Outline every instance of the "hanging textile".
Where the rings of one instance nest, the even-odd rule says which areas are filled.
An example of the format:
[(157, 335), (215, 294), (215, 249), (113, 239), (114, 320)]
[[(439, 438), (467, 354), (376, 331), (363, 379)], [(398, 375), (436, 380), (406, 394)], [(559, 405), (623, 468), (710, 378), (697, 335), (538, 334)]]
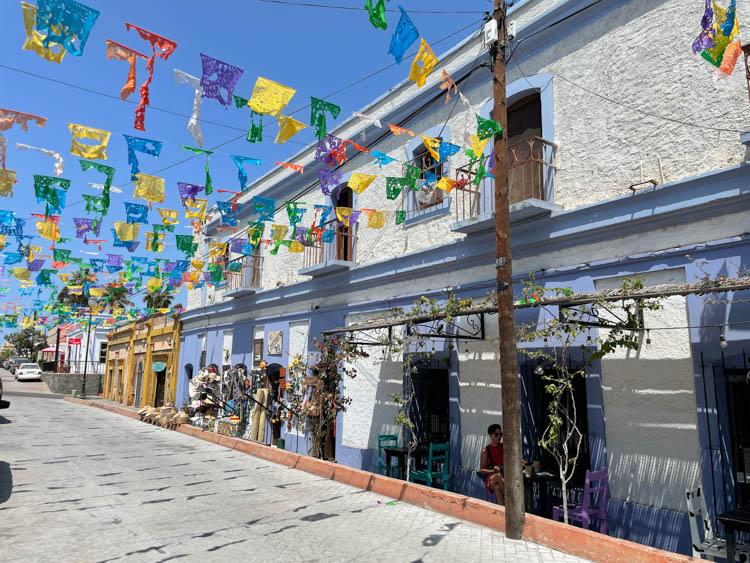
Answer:
[(368, 115), (359, 112), (353, 111), (352, 114), (368, 124), (369, 125), (374, 125), (379, 128), (382, 127), (381, 122), (377, 119)]
[(34, 29), (36, 24), (37, 12), (37, 7), (26, 2), (21, 2), (22, 7), (24, 24), (26, 39), (22, 49), (34, 51), (40, 57), (50, 62), (60, 63), (66, 53), (65, 49), (61, 44), (49, 41), (47, 47), (43, 43), (46, 37)]
[(186, 199), (195, 200), (197, 194), (204, 190), (206, 187), (198, 185), (178, 182), (178, 189), (181, 199), (182, 204), (184, 205)]
[(252, 203), (254, 212), (259, 215), (258, 222), (273, 221), (274, 219), (276, 204), (276, 200), (259, 196), (255, 196)]
[(28, 121), (34, 121), (40, 127), (44, 128), (46, 126), (47, 118), (8, 109), (0, 108), (0, 168), (6, 169), (6, 159), (7, 139), (2, 135), (2, 131), (6, 131), (10, 129), (16, 124), (20, 125), (23, 131), (28, 131)]
[(314, 157), (315, 161), (324, 161), (328, 154), (342, 144), (342, 140), (336, 136), (328, 133), (324, 138), (318, 140), (316, 150)]
[(163, 203), (165, 199), (165, 179), (142, 173), (136, 175), (136, 188), (134, 193), (134, 197), (144, 199), (150, 202)]
[[(88, 159), (108, 160), (106, 150), (112, 132), (71, 123), (69, 123), (68, 127), (72, 135), (72, 143), (70, 153)], [(98, 141), (98, 144), (88, 145), (81, 142), (84, 139)]]
[(715, 35), (715, 31), (713, 27), (713, 15), (712, 0), (705, 0), (705, 10), (701, 22), (702, 31), (701, 32), (692, 45), (693, 52), (697, 54), (704, 50), (713, 48), (717, 45), (714, 40)]
[(256, 81), (252, 95), (248, 102), (248, 106), (255, 112), (259, 114), (277, 115), (289, 102), (294, 95), (296, 90), (267, 79), (260, 77)]
[[(721, 69), (725, 53), (738, 34), (738, 21), (736, 15), (736, 9), (735, 0), (732, 0), (727, 9), (720, 7), (717, 2), (713, 1), (713, 9), (714, 23), (711, 29), (711, 35), (714, 45), (706, 48), (701, 52), (701, 56), (706, 60), (715, 66)], [(727, 62), (727, 64), (720, 74), (727, 75), (733, 71), (736, 58)], [(699, 39), (704, 35), (703, 31)], [(703, 15), (705, 20), (706, 14)]]
[(425, 136), (426, 135), (420, 135), (424, 146), (436, 161), (440, 160), (439, 152), (438, 152), (441, 141), (439, 139)]
[(76, 238), (84, 238), (86, 233), (91, 232), (96, 236), (99, 236), (101, 225), (101, 221), (88, 218), (78, 218), (74, 217), (73, 219), (76, 231)]
[(343, 173), (337, 170), (328, 170), (320, 169), (318, 172), (322, 193), (325, 195), (331, 195), (336, 188), (343, 182)]
[(0, 197), (13, 197), (13, 186), (17, 183), (16, 178), (16, 171), (4, 169), (0, 169)]
[(247, 191), (247, 184), (248, 176), (244, 169), (244, 163), (249, 163), (259, 167), (262, 163), (261, 159), (235, 155), (230, 155), (230, 157), (237, 167), (238, 169), (238, 179), (240, 183), (241, 191), (243, 192)]
[(405, 178), (390, 177), (386, 177), (386, 195), (387, 199), (391, 200), (395, 200), (405, 187), (410, 186), (410, 180)]
[[(315, 136), (320, 140), (326, 137), (327, 133), (326, 113), (330, 113), (334, 119), (338, 118), (341, 111), (341, 107), (326, 101), (311, 96), (311, 112), (310, 125), (315, 127), (314, 132)], [(384, 0), (378, 0), (381, 2)]]
[(447, 193), (449, 193), (454, 189), (456, 185), (456, 181), (445, 177), (441, 177), (436, 186), (436, 187), (443, 190)]
[(114, 221), (113, 225), (116, 233), (119, 239), (125, 242), (133, 241), (138, 236), (140, 228), (140, 223), (130, 223)]
[(186, 218), (196, 218), (202, 221), (206, 218), (206, 214), (208, 199), (203, 199), (196, 198), (192, 200), (186, 199), (183, 203), (186, 208)]
[(212, 180), (210, 174), (210, 158), (214, 151), (205, 150), (200, 148), (189, 147), (182, 145), (178, 145), (184, 150), (190, 151), (198, 155), (202, 154), (206, 154), (206, 160), (205, 169), (206, 173), (205, 190), (206, 195), (210, 195), (213, 191)]
[(125, 83), (121, 90), (120, 96), (123, 101), (127, 99), (136, 89), (136, 68), (137, 56), (148, 61), (148, 57), (139, 52), (109, 39), (105, 39), (107, 46), (106, 58), (123, 61), (127, 61), (129, 65), (128, 75)]
[(64, 171), (64, 165), (62, 156), (60, 154), (50, 150), (45, 149), (27, 145), (22, 143), (17, 143), (16, 146), (18, 150), (28, 149), (29, 150), (35, 150), (55, 159), (55, 162), (53, 172), (53, 176), (60, 176)]
[(442, 163), (443, 162), (447, 161), (447, 159), (456, 154), (460, 151), (460, 146), (446, 142), (441, 142), (439, 146), (438, 153), (438, 161)]
[(366, 0), (365, 8), (369, 14), (369, 21), (375, 28), (384, 30), (387, 29), (386, 12), (385, 4), (384, 0), (377, 0), (376, 5), (372, 7), (372, 0)]
[(275, 164), (281, 166), (294, 172), (297, 172), (301, 174), (303, 173), (304, 167), (301, 165), (294, 164), (283, 162), (275, 162)]
[(127, 202), (124, 202), (126, 213), (126, 219), (127, 223), (148, 223), (148, 206), (144, 205)]
[[(214, 99), (218, 100), (226, 108), (231, 104), (233, 91), (244, 71), (239, 68), (211, 57), (200, 52), (202, 67), (202, 75), (200, 83), (202, 88), (202, 97)], [(226, 90), (226, 98), (222, 94), (222, 89)]]
[(458, 94), (458, 89), (456, 84), (454, 80), (447, 71), (447, 70), (443, 68), (441, 77), (442, 81), (440, 88), (442, 90), (446, 90), (446, 98), (444, 104), (447, 104), (451, 99), (450, 93), (453, 88), (454, 94)]
[(392, 124), (388, 124), (388, 126), (391, 131), (394, 135), (408, 134), (409, 136), (413, 137), (415, 136), (414, 132), (408, 129)]
[(125, 24), (127, 30), (136, 30), (140, 37), (151, 44), (153, 55), (147, 59), (146, 69), (148, 73), (148, 77), (140, 88), (141, 99), (135, 111), (134, 129), (145, 131), (145, 116), (146, 108), (149, 104), (149, 87), (153, 78), (155, 59), (159, 57), (166, 61), (176, 48), (177, 43), (127, 22)]
[(388, 53), (393, 55), (397, 63), (401, 64), (403, 56), (407, 50), (419, 37), (419, 33), (416, 27), (401, 6), (399, 7), (401, 14), (397, 27), (392, 36)]
[(202, 89), (200, 79), (175, 68), (174, 73), (175, 85), (187, 84), (194, 89), (194, 95), (192, 112), (188, 122), (187, 129), (195, 141), (198, 147), (202, 147), (203, 140), (201, 127), (199, 122), (202, 103)]
[(421, 46), (412, 64), (409, 76), (409, 80), (414, 80), (420, 89), (424, 85), (427, 77), (433, 70), (437, 64), (438, 60), (434, 53), (424, 39), (421, 39)]
[(395, 161), (395, 159), (386, 155), (385, 153), (377, 151), (371, 151), (371, 153), (375, 158), (374, 163), (381, 167), (385, 165)]
[(163, 144), (162, 142), (148, 139), (123, 135), (126, 141), (128, 149), (128, 162), (131, 166), (131, 181), (137, 181), (136, 174), (140, 171), (139, 166), (139, 162), (135, 152), (140, 152), (158, 158), (160, 154)]
[(360, 194), (376, 179), (377, 175), (373, 175), (354, 173), (356, 174), (352, 174), (348, 183), (348, 187), (352, 189), (355, 193)]
[(502, 135), (503, 129), (501, 125), (492, 119), (486, 119), (477, 114), (477, 136), (481, 141), (497, 135)]
[(99, 15), (99, 11), (72, 0), (37, 0), (36, 29), (43, 37), (41, 41), (44, 47), (49, 47), (50, 42), (63, 45), (68, 52), (76, 57), (82, 55), (89, 35)]
[(274, 142), (282, 145), (301, 130), (307, 127), (305, 124), (291, 117), (279, 114), (277, 117), (279, 127), (279, 131)]
[(162, 223), (165, 225), (174, 225), (179, 223), (178, 212), (177, 210), (168, 209), (162, 208), (156, 208), (162, 219)]

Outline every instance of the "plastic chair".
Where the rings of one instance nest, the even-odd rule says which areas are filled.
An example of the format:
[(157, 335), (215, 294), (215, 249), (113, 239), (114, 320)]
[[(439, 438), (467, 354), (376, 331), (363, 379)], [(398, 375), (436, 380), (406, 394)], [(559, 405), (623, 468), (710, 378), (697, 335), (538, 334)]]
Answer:
[[(432, 487), (435, 479), (442, 479), (443, 489), (448, 491), (449, 485), (449, 443), (443, 444), (430, 444), (429, 451), (427, 468), (423, 470), (417, 470), (410, 472), (410, 481), (415, 482), (422, 482)], [(442, 465), (441, 471), (433, 471), (436, 463)]]
[[(583, 529), (590, 529), (590, 524), (592, 519), (597, 519), (599, 522), (599, 533), (606, 534), (606, 500), (607, 478), (607, 469), (602, 469), (604, 470), (593, 472), (587, 469), (586, 473), (581, 506), (568, 506), (568, 519), (570, 523), (581, 522)], [(553, 509), (552, 519), (556, 521), (564, 517), (563, 506), (555, 506)], [(593, 483), (598, 483), (598, 485), (593, 485)]]
[[(686, 491), (688, 513), (690, 518), (690, 526), (693, 556), (697, 558), (704, 556), (712, 560), (715, 556), (726, 560), (726, 539), (715, 536), (710, 518), (707, 509), (705, 498), (700, 487), (696, 489)], [(750, 557), (750, 544), (737, 544), (735, 555), (741, 561), (748, 561)], [(701, 540), (700, 529), (703, 529), (703, 538)]]
[(381, 474), (392, 477), (394, 469), (398, 471), (399, 467), (397, 458), (391, 458), (391, 466), (388, 471), (384, 473), (386, 466), (385, 455), (383, 451), (384, 446), (398, 446), (398, 436), (393, 434), (389, 435), (378, 435), (378, 473)]

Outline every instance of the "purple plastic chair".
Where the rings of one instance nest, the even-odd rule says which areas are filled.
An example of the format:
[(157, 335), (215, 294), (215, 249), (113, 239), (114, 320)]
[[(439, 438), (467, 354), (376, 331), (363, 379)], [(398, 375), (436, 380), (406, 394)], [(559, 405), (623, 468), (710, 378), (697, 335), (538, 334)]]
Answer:
[[(568, 519), (570, 523), (581, 522), (583, 529), (590, 529), (590, 524), (592, 519), (597, 519), (599, 522), (599, 532), (606, 535), (606, 500), (607, 478), (607, 469), (594, 472), (587, 470), (586, 472), (582, 502), (581, 506), (568, 506)], [(563, 506), (554, 506), (552, 518), (557, 521), (563, 518)]]

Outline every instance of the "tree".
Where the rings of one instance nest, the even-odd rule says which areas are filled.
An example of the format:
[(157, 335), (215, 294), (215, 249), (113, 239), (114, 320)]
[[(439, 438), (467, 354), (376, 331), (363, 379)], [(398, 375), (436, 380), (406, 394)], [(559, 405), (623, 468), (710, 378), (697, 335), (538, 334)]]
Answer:
[(173, 295), (167, 287), (163, 287), (158, 290), (148, 293), (144, 298), (144, 302), (147, 308), (153, 309), (168, 308), (171, 306), (173, 299)]
[(133, 302), (127, 298), (128, 290), (125, 286), (108, 285), (106, 288), (106, 295), (101, 299), (100, 303), (105, 303), (108, 310), (111, 314), (114, 310), (123, 309), (133, 306)]
[[(543, 341), (544, 347), (531, 350), (523, 350), (529, 357), (538, 359), (541, 367), (539, 375), (550, 398), (547, 425), (538, 444), (551, 454), (558, 466), (561, 488), (564, 522), (568, 524), (567, 486), (574, 475), (580, 452), (583, 436), (578, 426), (578, 415), (574, 393), (575, 377), (586, 377), (582, 369), (572, 369), (568, 362), (570, 349), (577, 346), (589, 354), (589, 360), (600, 359), (619, 348), (638, 350), (643, 332), (642, 320), (643, 310), (657, 310), (663, 308), (659, 299), (632, 299), (616, 303), (600, 301), (570, 308), (560, 306), (557, 311), (542, 307), (550, 314), (541, 327), (535, 322), (522, 326), (517, 333), (517, 341), (529, 343)], [(542, 300), (545, 295), (551, 293), (558, 296), (573, 296), (571, 288), (547, 288), (535, 284), (533, 276), (524, 283), (522, 302), (533, 303)], [(625, 279), (622, 289), (626, 292), (643, 288), (643, 280)], [(584, 344), (581, 339), (592, 323), (604, 328), (595, 339), (589, 333)]]
[(29, 359), (35, 362), (39, 352), (45, 348), (47, 344), (46, 339), (43, 334), (34, 328), (26, 328), (19, 331), (9, 334), (5, 336), (6, 341), (13, 345), (18, 355)]
[(65, 287), (57, 294), (57, 300), (59, 303), (66, 304), (86, 306), (88, 305), (88, 299), (83, 292), (79, 295), (74, 294), (69, 291), (68, 286), (83, 286), (87, 280), (87, 276), (90, 275), (90, 270), (86, 268), (72, 273)]

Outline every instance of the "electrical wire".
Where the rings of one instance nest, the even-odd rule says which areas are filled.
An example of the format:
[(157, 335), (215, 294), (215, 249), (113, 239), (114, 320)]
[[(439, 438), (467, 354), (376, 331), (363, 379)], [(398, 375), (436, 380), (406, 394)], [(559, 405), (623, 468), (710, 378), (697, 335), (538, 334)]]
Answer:
[[(344, 10), (353, 11), (368, 11), (363, 7), (361, 8), (349, 6), (333, 5), (303, 2), (297, 2), (286, 0), (258, 0), (259, 2), (293, 6)], [(435, 14), (479, 14), (486, 13), (485, 11), (469, 10), (452, 11), (436, 10), (428, 10), (410, 9), (408, 13)], [(401, 12), (395, 9), (385, 9), (386, 12), (399, 13)]]

